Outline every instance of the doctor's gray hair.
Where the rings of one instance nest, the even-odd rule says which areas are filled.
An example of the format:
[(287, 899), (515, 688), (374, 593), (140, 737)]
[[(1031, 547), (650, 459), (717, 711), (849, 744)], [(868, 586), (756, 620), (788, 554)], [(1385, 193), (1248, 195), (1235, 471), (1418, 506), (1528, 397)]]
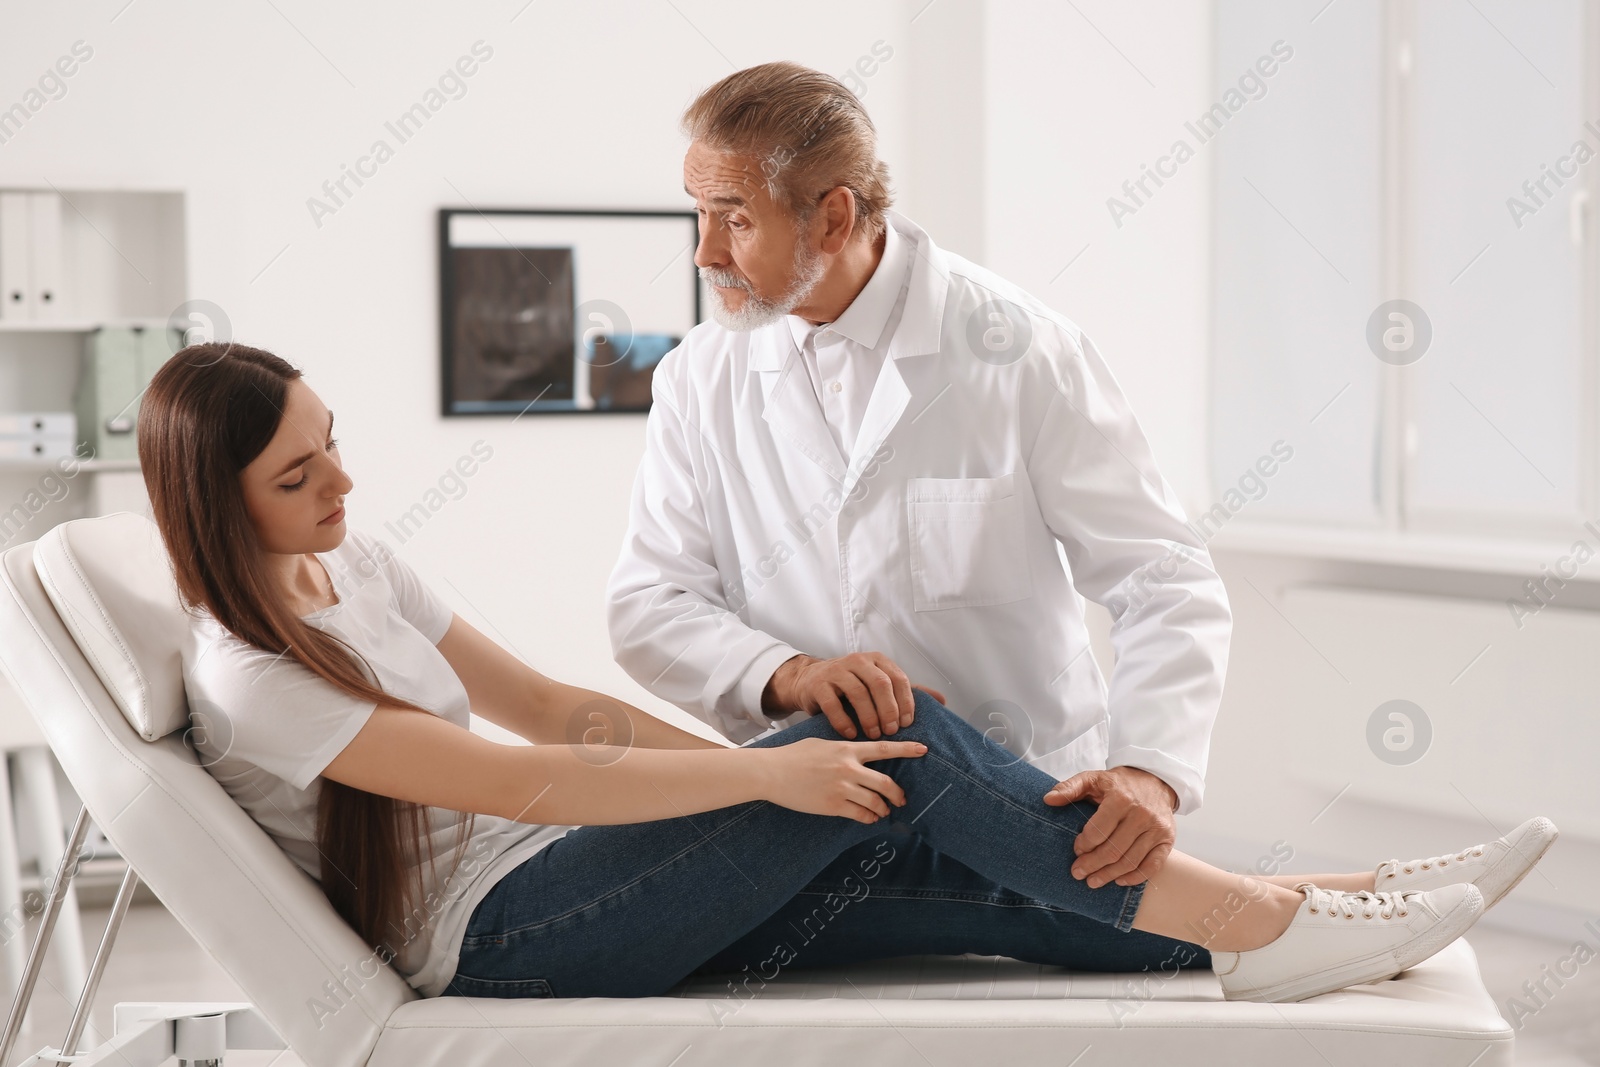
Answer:
[(849, 188), (855, 199), (857, 224), (874, 240), (886, 226), (884, 212), (892, 204), (887, 166), (877, 158), (876, 131), (859, 98), (838, 79), (795, 63), (784, 61), (759, 65), (735, 72), (703, 91), (682, 115), (683, 132), (717, 150), (759, 158), (761, 185), (801, 220), (807, 219), (824, 193), (841, 186)]

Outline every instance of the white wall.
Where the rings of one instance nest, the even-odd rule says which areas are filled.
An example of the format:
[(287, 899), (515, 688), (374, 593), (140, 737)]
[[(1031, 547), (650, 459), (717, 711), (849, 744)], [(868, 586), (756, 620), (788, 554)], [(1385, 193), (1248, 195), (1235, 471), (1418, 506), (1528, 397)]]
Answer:
[(1131, 5), (1102, 0), (991, 0), (983, 40), (987, 95), (983, 182), (987, 264), (1076, 321), (1106, 354), (1150, 441), (1161, 469), (1191, 513), (1211, 503), (1206, 464), (1209, 164), (1204, 148), (1118, 228), (1105, 204), (1183, 134), (1183, 123), (1209, 106), (1211, 5), (1207, 0)]
[(991, 107), (985, 46), (989, 5), (981, 0), (961, 0), (953, 3), (912, 0), (909, 55), (911, 104), (907, 116), (911, 152), (908, 171), (912, 182), (902, 205), (945, 248), (979, 262), (985, 262), (985, 189), (988, 113)]

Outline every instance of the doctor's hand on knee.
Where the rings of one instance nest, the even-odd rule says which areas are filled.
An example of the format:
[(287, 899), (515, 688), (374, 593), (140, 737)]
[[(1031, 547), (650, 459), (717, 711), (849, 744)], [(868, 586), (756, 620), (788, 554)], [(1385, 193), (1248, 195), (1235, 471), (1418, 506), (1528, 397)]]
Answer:
[(902, 726), (910, 726), (914, 718), (913, 688), (920, 688), (944, 704), (943, 694), (923, 686), (913, 686), (906, 674), (889, 657), (877, 652), (862, 652), (831, 659), (819, 659), (803, 654), (792, 657), (776, 669), (762, 696), (762, 711), (771, 716), (781, 716), (797, 710), (824, 714), (837, 732), (845, 738), (855, 738), (858, 732), (850, 711), (860, 720), (860, 729), (871, 739), (894, 734)]
[(1161, 870), (1175, 843), (1174, 814), (1179, 803), (1176, 792), (1156, 775), (1138, 768), (1123, 766), (1082, 772), (1056, 785), (1043, 796), (1046, 803), (1058, 807), (1084, 799), (1098, 803), (1098, 809), (1075, 838), (1072, 874), (1094, 889), (1113, 881), (1126, 887), (1146, 881)]

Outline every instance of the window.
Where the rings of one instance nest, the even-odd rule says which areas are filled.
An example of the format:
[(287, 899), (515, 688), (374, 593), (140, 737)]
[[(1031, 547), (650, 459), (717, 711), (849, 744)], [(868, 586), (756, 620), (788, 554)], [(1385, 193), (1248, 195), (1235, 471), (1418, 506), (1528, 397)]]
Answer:
[[(1217, 130), (1214, 160), (1212, 465), (1214, 485), (1231, 484), (1280, 438), (1295, 452), (1252, 514), (1349, 526), (1512, 535), (1564, 534), (1594, 506), (1596, 485), (1593, 230), (1588, 192), (1600, 165), (1600, 109), (1590, 104), (1593, 61), (1581, 0), (1553, 0), (1530, 7), (1494, 0), (1322, 0), (1290, 7), (1267, 0), (1218, 0), (1215, 45), (1216, 98), (1243, 86), (1247, 100)], [(1262, 55), (1280, 55), (1292, 49), (1271, 78), (1240, 81)]]

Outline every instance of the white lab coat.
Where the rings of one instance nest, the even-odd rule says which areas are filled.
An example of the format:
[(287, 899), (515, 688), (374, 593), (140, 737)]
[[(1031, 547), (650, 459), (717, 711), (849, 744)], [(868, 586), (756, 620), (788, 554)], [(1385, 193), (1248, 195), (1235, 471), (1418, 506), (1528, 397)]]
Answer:
[[(1126, 765), (1147, 769), (1174, 787), (1184, 813), (1201, 801), (1210, 734), (1223, 686), (1232, 617), (1223, 585), (1153, 457), (1135, 417), (1100, 353), (1073, 323), (1002, 279), (936, 246), (919, 227), (892, 211), (889, 223), (915, 245), (908, 295), (848, 463), (831, 436), (786, 322), (743, 333), (702, 322), (659, 364), (626, 538), (608, 586), (608, 622), (615, 660), (641, 685), (741, 743), (806, 716), (771, 720), (760, 711), (760, 695), (776, 666), (799, 652), (825, 658), (874, 649), (891, 657), (914, 681), (943, 691), (951, 708), (1013, 752), (1062, 780), (1081, 770)], [(1116, 662), (1109, 691), (1091, 654), (1079, 593), (1111, 609)]]

